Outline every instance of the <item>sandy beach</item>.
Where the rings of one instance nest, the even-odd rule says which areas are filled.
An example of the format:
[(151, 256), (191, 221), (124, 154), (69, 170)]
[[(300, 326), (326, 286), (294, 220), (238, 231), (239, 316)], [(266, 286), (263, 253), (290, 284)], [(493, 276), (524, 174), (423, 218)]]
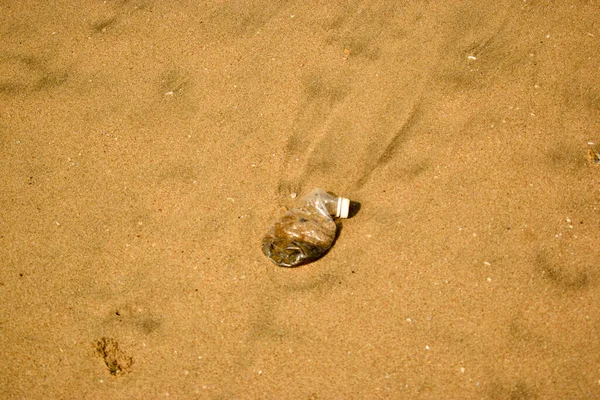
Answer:
[[(40, 2), (25, 0), (0, 3), (0, 358), (0, 399), (600, 399), (600, 4), (596, 1), (347, 1), (213, 1), (109, 0)], [(261, 238), (281, 214), (315, 186), (360, 203), (360, 212), (345, 221), (332, 250), (319, 261), (297, 268), (278, 268), (261, 253)]]

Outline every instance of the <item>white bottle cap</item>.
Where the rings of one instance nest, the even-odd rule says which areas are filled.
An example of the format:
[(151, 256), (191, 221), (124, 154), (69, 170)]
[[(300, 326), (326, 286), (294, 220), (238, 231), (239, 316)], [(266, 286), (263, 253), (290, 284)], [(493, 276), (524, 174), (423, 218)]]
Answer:
[(336, 217), (343, 218), (348, 218), (350, 206), (350, 200), (346, 198), (340, 197), (337, 200), (337, 206)]

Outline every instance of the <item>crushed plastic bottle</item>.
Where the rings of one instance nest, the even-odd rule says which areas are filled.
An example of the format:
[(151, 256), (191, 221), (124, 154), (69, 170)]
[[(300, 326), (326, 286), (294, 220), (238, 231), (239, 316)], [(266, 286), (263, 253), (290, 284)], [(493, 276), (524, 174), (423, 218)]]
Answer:
[(337, 227), (334, 218), (348, 218), (350, 206), (350, 200), (346, 198), (336, 197), (318, 188), (299, 200), (298, 206), (286, 212), (272, 227), (263, 239), (263, 253), (277, 265), (283, 267), (294, 267), (315, 261), (327, 252), (331, 247), (336, 237)]

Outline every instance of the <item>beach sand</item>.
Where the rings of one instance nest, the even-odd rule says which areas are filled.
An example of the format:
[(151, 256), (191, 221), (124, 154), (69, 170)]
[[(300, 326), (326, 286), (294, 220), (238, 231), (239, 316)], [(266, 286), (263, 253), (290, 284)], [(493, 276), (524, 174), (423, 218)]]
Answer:
[[(369, 1), (334, 2), (113, 0), (38, 2), (27, 0), (0, 4), (0, 267), (0, 398), (12, 399), (586, 399), (600, 398), (600, 163), (600, 12), (596, 1), (403, 2)], [(261, 238), (271, 225), (302, 194), (317, 186), (361, 203), (359, 214), (345, 221), (334, 248), (320, 261), (294, 269), (278, 268), (261, 253)]]

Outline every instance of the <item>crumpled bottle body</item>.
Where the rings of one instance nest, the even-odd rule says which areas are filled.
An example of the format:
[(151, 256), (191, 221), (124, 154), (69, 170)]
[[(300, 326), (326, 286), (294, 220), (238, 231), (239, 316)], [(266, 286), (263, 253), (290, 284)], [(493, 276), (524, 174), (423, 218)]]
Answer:
[(264, 254), (276, 264), (282, 267), (294, 267), (312, 262), (324, 255), (331, 247), (336, 238), (337, 226), (332, 216), (335, 212), (337, 198), (320, 189), (316, 189), (300, 200), (299, 206), (288, 211), (276, 222), (265, 236), (262, 243)]

